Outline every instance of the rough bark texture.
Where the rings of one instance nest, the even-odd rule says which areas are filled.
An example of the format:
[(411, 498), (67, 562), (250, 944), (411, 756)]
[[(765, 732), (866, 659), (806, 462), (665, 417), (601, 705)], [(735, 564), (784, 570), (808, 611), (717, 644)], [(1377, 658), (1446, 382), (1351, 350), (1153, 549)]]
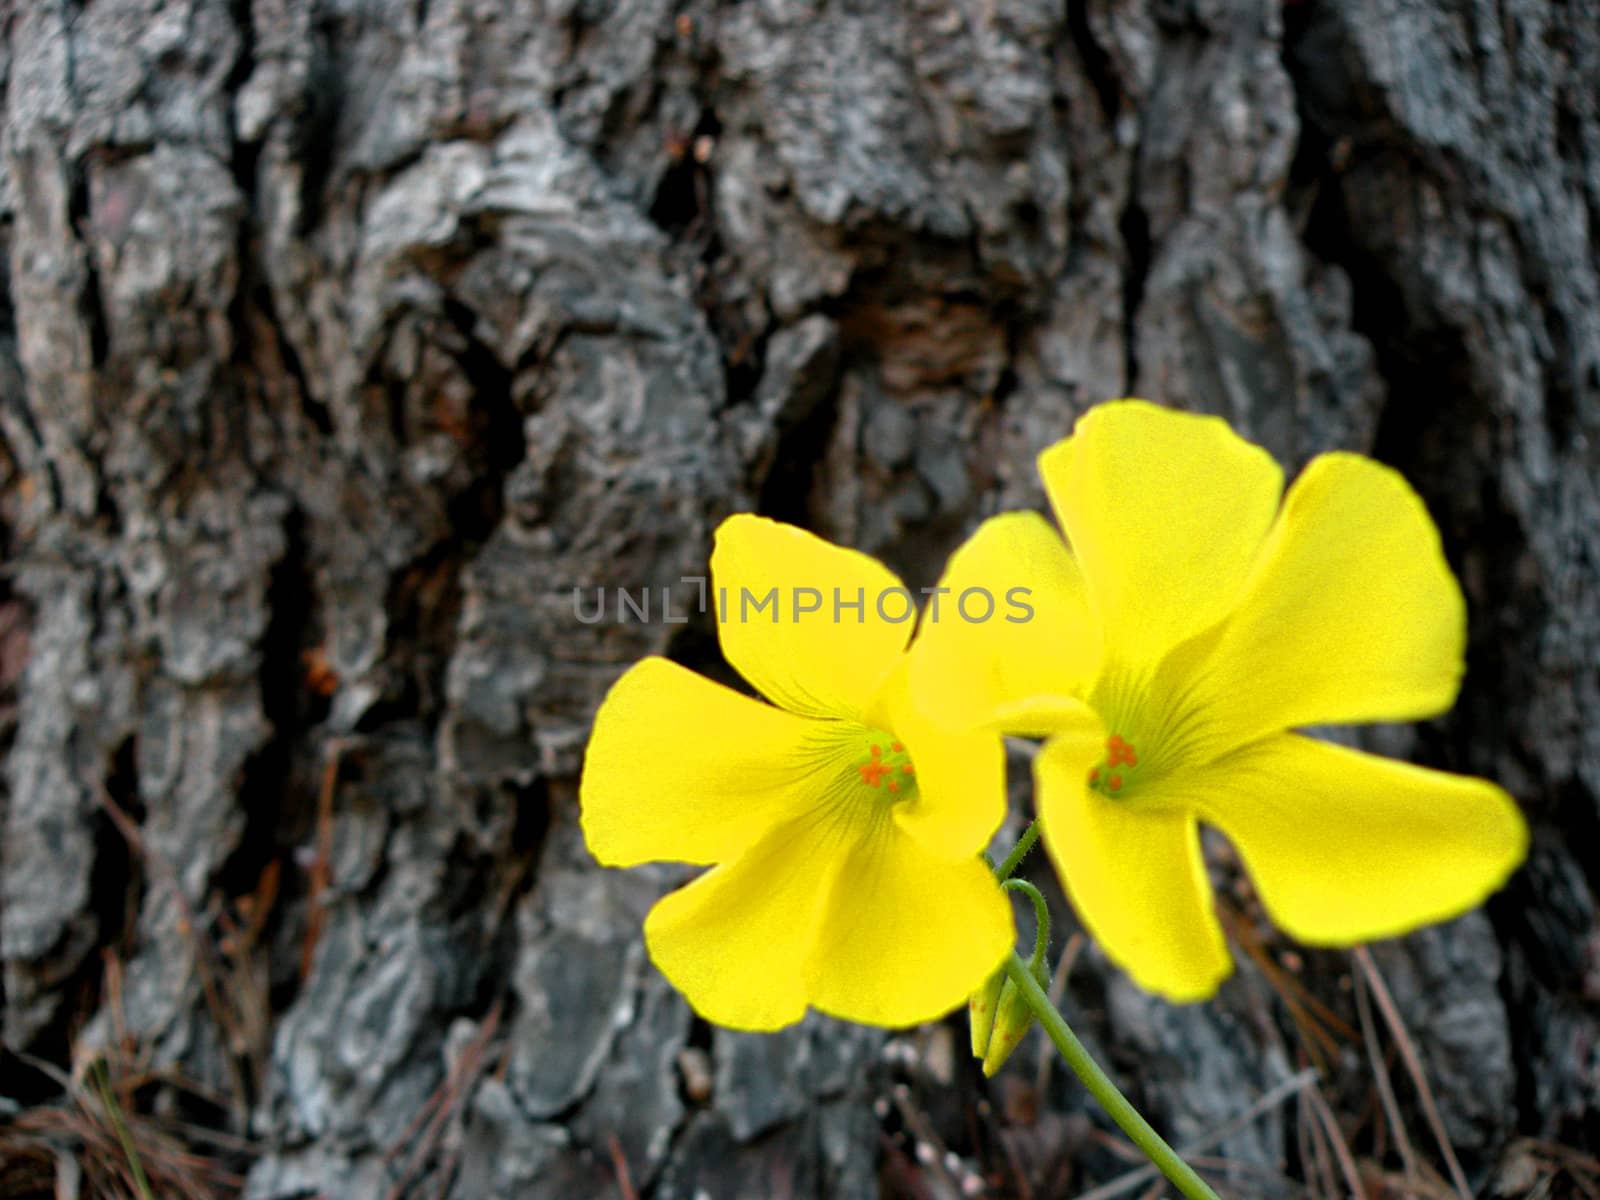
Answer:
[[(951, 1025), (898, 1038), (818, 1019), (777, 1037), (737, 1036), (701, 1025), (643, 956), (639, 921), (675, 872), (597, 870), (575, 832), (575, 780), (590, 715), (621, 668), (650, 651), (715, 669), (709, 625), (575, 620), (572, 588), (669, 587), (684, 612), (719, 517), (750, 507), (883, 556), (916, 585), (984, 514), (1041, 500), (1031, 460), (1093, 400), (1131, 392), (1226, 416), (1292, 467), (1332, 446), (1369, 451), (1405, 470), (1434, 510), (1472, 603), (1470, 676), (1453, 715), (1363, 743), (1504, 782), (1536, 827), (1530, 864), (1485, 911), (1373, 950), (1470, 1181), (1496, 1195), (1547, 1184), (1557, 1159), (1520, 1141), (1600, 1142), (1600, 483), (1600, 13), (1593, 0), (525, 0), (5, 0), (0, 48), (0, 474), (7, 569), (0, 583), (0, 675), (7, 747), (0, 805), (1, 1194), (116, 1194), (83, 1142), (39, 1121), (79, 1093), (47, 1070), (106, 1056), (128, 1120), (175, 1135), (235, 1173), (253, 1200), (309, 1196), (947, 1197), (981, 1176), (993, 1195), (1058, 1196), (1126, 1169), (1088, 1130), (1101, 1117), (1059, 1071), (1038, 1091), (1031, 1045), (984, 1093)], [(1298, 1070), (1315, 1044), (1250, 954), (1213, 1004), (1177, 1009), (1140, 995), (1090, 947), (1070, 976), (1069, 1011), (1154, 1120), (1181, 1142), (1217, 1127)], [(1404, 1167), (1365, 1044), (1349, 955), (1314, 953), (1297, 976), (1342, 1019), (1319, 1086), (1367, 1173)], [(1236, 1195), (1333, 1189), (1315, 1103), (1304, 1091), (1223, 1139)], [(1400, 1061), (1389, 1072), (1418, 1170), (1445, 1168)], [(1226, 904), (1268, 965), (1291, 956), (1239, 888)]]

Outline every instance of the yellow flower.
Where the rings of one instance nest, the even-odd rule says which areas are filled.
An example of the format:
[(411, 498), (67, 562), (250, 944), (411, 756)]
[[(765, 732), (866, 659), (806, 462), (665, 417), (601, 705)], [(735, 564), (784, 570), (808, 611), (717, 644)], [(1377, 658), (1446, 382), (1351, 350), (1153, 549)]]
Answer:
[(711, 565), (723, 655), (771, 704), (735, 692), (660, 658), (643, 659), (619, 679), (597, 713), (580, 787), (582, 830), (596, 860), (615, 867), (667, 859), (715, 867), (653, 907), (643, 929), (650, 957), (700, 1014), (720, 1026), (775, 1030), (801, 1019), (808, 1006), (852, 1021), (893, 1027), (932, 1019), (959, 1005), (996, 969), (1014, 942), (1010, 906), (980, 854), (1004, 816), (1003, 752), (992, 735), (951, 735), (920, 716), (907, 691), (908, 639), (916, 605), (895, 576), (873, 559), (770, 520), (739, 514), (718, 528)]
[(1208, 997), (1231, 969), (1203, 867), (1196, 823), (1217, 827), (1234, 843), (1272, 919), (1304, 943), (1340, 946), (1392, 935), (1459, 914), (1496, 890), (1525, 855), (1528, 833), (1513, 800), (1494, 784), (1376, 757), (1289, 731), (1308, 726), (1417, 719), (1451, 706), (1464, 668), (1465, 606), (1424, 505), (1396, 472), (1359, 455), (1330, 452), (1312, 461), (1280, 501), (1283, 474), (1268, 454), (1234, 435), (1225, 423), (1132, 400), (1100, 405), (1040, 458), (1040, 474), (1071, 549), (1037, 513), (1012, 513), (990, 519), (952, 558), (942, 584), (952, 589), (1029, 581), (1036, 618), (1027, 624), (942, 622), (925, 630), (911, 681), (919, 700), (958, 725), (1047, 737), (1035, 763), (1036, 805), (1046, 843), (1076, 910), (1108, 955), (1145, 988), (1180, 1002)]

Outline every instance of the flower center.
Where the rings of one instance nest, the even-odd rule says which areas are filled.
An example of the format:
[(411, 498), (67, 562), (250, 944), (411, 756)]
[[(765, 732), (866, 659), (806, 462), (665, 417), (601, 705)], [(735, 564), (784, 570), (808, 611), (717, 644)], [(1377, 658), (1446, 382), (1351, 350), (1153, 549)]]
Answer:
[(880, 793), (885, 800), (899, 799), (915, 789), (915, 774), (914, 767), (903, 744), (884, 735), (875, 733), (865, 744), (866, 756), (854, 768), (862, 784)]
[(1113, 734), (1107, 739), (1105, 759), (1091, 770), (1088, 778), (1089, 786), (1105, 795), (1115, 798), (1125, 794), (1125, 789), (1136, 779), (1139, 757), (1134, 745), (1118, 734)]

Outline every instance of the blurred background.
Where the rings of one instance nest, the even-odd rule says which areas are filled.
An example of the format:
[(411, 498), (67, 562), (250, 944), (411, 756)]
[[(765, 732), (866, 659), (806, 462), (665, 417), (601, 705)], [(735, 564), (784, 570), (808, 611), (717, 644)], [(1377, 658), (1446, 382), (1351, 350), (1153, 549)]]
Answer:
[[(1056, 890), (1058, 993), (1086, 1039), (1146, 1113), (1232, 1197), (1600, 1196), (1600, 276), (1600, 8), (1581, 0), (0, 0), (0, 988), (0, 1197), (735, 1199), (1158, 1196), (1135, 1155), (1033, 1037), (994, 1081), (981, 1081), (959, 1020), (898, 1035), (818, 1019), (776, 1036), (731, 1035), (698, 1022), (642, 954), (641, 916), (683, 870), (599, 871), (576, 835), (575, 783), (592, 710), (622, 668), (648, 652), (719, 671), (711, 622), (662, 620), (661, 588), (684, 615), (721, 516), (751, 508), (881, 556), (918, 587), (987, 513), (1042, 503), (1032, 459), (1095, 400), (1129, 393), (1224, 416), (1294, 469), (1329, 447), (1366, 451), (1402, 469), (1427, 500), (1470, 599), (1470, 667), (1459, 707), (1434, 723), (1362, 732), (1361, 745), (1501, 781), (1534, 824), (1530, 862), (1482, 912), (1357, 954), (1304, 951), (1271, 929), (1224, 843), (1210, 855), (1239, 969), (1214, 1002), (1178, 1009), (1139, 993), (1078, 936)], [(615, 588), (652, 589), (649, 621), (617, 612)]]

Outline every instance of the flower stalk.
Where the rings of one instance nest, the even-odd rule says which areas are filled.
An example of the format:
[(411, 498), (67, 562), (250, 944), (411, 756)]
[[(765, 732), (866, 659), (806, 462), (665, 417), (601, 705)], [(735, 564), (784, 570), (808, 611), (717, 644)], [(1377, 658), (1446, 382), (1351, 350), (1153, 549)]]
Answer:
[[(993, 1032), (986, 1021), (982, 1031), (983, 1050), (978, 1048), (978, 1023), (974, 1018), (974, 1055), (983, 1058), (984, 1075), (992, 1077), (1034, 1020), (1038, 1021), (1064, 1060), (1111, 1117), (1179, 1191), (1190, 1200), (1219, 1200), (1216, 1194), (1139, 1113), (1094, 1060), (1045, 991), (1050, 920), (1047, 902), (1037, 888), (1025, 881), (1009, 877), (1039, 838), (1039, 824), (1033, 821), (995, 871), (1005, 890), (1026, 893), (1035, 910), (1036, 932), (1033, 955), (1025, 962), (1014, 950), (985, 990)], [(992, 987), (1004, 977), (1003, 990)]]
[(1006, 858), (995, 871), (997, 878), (1003, 882), (1009, 879), (1038, 840), (1040, 833), (1038, 821), (1030, 823)]
[(1219, 1200), (1218, 1196), (1199, 1176), (1160, 1136), (1127, 1099), (1094, 1060), (1041, 987), (1026, 963), (1014, 951), (1004, 968), (1009, 982), (1032, 1013), (1068, 1065), (1117, 1124), (1175, 1187), (1190, 1200)]

